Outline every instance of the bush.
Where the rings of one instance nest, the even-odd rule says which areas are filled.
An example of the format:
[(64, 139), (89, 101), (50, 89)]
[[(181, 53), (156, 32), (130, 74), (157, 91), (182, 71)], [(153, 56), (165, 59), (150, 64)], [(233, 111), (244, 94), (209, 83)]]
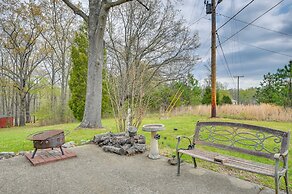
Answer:
[(232, 104), (232, 101), (230, 97), (229, 96), (225, 96), (225, 94), (222, 98), (222, 104)]

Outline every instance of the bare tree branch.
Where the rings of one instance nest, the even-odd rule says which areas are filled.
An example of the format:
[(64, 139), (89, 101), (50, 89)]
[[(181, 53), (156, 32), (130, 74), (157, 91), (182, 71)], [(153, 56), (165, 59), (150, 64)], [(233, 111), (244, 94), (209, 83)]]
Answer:
[(139, 0), (136, 1), (139, 2), (145, 9), (149, 11), (150, 10), (144, 3)]
[(82, 10), (77, 7), (72, 3), (71, 4), (70, 0), (62, 0), (66, 5), (72, 9), (74, 13), (82, 17), (87, 24), (89, 20), (89, 16), (85, 14)]
[(118, 0), (113, 2), (107, 3), (106, 2), (105, 6), (108, 10), (109, 9), (116, 6), (120, 5), (127, 2), (131, 1), (133, 0)]

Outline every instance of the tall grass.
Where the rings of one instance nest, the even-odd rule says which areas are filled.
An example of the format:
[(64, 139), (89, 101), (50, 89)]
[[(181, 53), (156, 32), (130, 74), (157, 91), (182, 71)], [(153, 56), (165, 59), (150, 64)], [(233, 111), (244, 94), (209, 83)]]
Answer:
[[(285, 108), (273, 105), (267, 104), (261, 104), (259, 105), (222, 105), (217, 107), (217, 116), (219, 117), (237, 119), (255, 120), (262, 121), (277, 121), (292, 122), (292, 108)], [(199, 105), (197, 106), (179, 107), (173, 110), (172, 115), (194, 114), (204, 116), (210, 116), (211, 106), (209, 105)]]

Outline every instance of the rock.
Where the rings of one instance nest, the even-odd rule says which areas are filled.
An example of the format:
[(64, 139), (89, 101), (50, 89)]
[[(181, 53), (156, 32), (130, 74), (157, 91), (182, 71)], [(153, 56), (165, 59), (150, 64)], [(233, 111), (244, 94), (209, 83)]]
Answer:
[(69, 148), (77, 146), (76, 145), (74, 141), (69, 141), (71, 142), (68, 142), (62, 145), (63, 148)]
[(173, 159), (168, 159), (168, 163), (171, 165), (177, 165), (177, 161), (178, 162), (176, 158), (171, 158)]
[(137, 134), (138, 129), (137, 128), (133, 126), (129, 126), (127, 131), (129, 136), (132, 137), (136, 136)]
[(9, 154), (12, 158), (13, 157), (17, 155), (13, 152), (9, 152)]
[(23, 156), (26, 154), (26, 151), (21, 151), (17, 154)]
[(16, 154), (13, 152), (0, 152), (0, 157), (3, 158), (7, 159), (15, 156)]
[(92, 142), (91, 140), (81, 140), (80, 143), (82, 145), (88, 144)]

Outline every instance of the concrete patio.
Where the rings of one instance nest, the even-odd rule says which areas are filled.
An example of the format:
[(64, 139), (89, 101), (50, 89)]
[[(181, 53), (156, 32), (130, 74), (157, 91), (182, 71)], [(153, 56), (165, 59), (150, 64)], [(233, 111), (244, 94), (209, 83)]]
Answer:
[(100, 148), (95, 145), (85, 145), (69, 149), (77, 154), (75, 158), (37, 166), (32, 166), (28, 160), (23, 156), (19, 156), (9, 159), (0, 161), (0, 193), (7, 194), (25, 193), (30, 194), (37, 194), (42, 193), (55, 194), (60, 193), (65, 194), (82, 193), (141, 193), (145, 194), (150, 193), (185, 193), (197, 193), (199, 194), (208, 193), (225, 194), (238, 193), (255, 194), (274, 193), (273, 190), (245, 181), (201, 168), (195, 169), (189, 164), (182, 164), (181, 176), (176, 176), (176, 166), (169, 165), (166, 158), (155, 160), (148, 159), (145, 154), (128, 157), (103, 152)]

